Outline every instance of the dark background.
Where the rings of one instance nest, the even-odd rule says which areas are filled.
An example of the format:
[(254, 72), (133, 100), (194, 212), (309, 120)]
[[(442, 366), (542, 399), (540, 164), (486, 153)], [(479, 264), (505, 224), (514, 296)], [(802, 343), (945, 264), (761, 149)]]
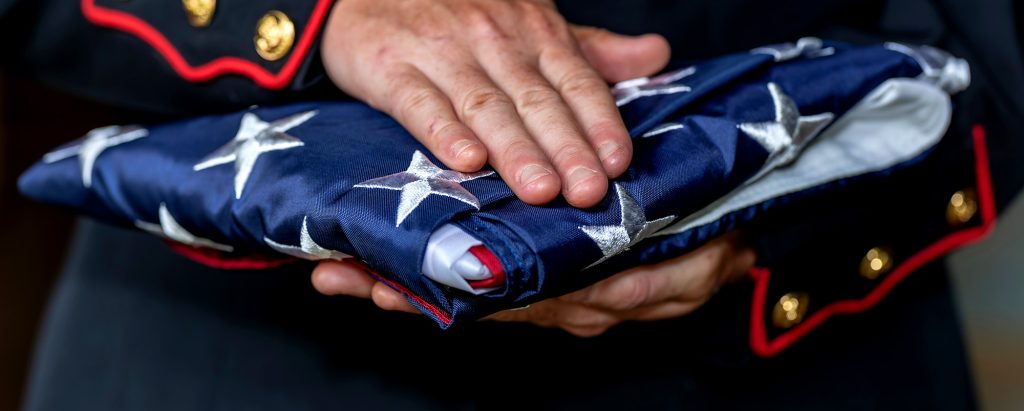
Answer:
[(35, 203), (18, 195), (16, 181), (18, 175), (43, 154), (54, 146), (82, 134), (91, 128), (114, 121), (109, 109), (93, 103), (65, 96), (30, 82), (15, 80), (0, 72), (0, 410), (15, 410), (19, 403), (35, 333), (50, 289), (56, 278), (74, 221), (72, 214), (52, 207)]
[[(66, 244), (75, 221), (74, 217), (65, 211), (30, 201), (18, 195), (15, 182), (19, 174), (53, 147), (82, 135), (92, 128), (104, 125), (143, 122), (152, 120), (91, 102), (61, 94), (32, 82), (0, 74), (0, 411), (17, 409), (20, 402), (33, 343), (49, 292), (62, 262)], [(1024, 331), (1024, 271), (1024, 201), (1019, 200), (1001, 219), (995, 234), (984, 243), (961, 251), (951, 259), (959, 305), (974, 371), (976, 387), (982, 407), (988, 410), (1024, 410)]]

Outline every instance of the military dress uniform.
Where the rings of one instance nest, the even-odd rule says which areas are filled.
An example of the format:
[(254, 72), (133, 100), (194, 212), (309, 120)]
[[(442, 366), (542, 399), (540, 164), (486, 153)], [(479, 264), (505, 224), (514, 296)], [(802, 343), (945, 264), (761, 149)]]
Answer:
[[(1014, 156), (1024, 154), (1024, 60), (1021, 56), (1019, 19), (1010, 0), (958, 3), (952, 0), (848, 1), (598, 1), (560, 2), (567, 20), (627, 33), (660, 32), (672, 42), (675, 60), (703, 58), (810, 35), (857, 43), (892, 41), (936, 45), (970, 61), (973, 86), (954, 99), (955, 115), (946, 137), (923, 162), (887, 176), (884, 183), (853, 182), (829, 196), (773, 211), (744, 232), (758, 252), (758, 266), (747, 281), (723, 287), (703, 308), (685, 317), (658, 322), (622, 324), (597, 338), (583, 339), (526, 324), (480, 322), (445, 332), (421, 317), (379, 311), (368, 302), (318, 295), (308, 283), (312, 266), (302, 262), (264, 271), (229, 271), (205, 267), (176, 254), (146, 235), (82, 221), (39, 339), (25, 409), (745, 409), (971, 409), (975, 406), (966, 358), (942, 256), (985, 236), (1024, 181), (1024, 169), (1012, 166)], [(344, 98), (325, 79), (317, 45), (333, 0), (25, 0), (0, 2), (5, 38), (17, 40), (8, 66), (70, 91), (135, 110), (174, 117), (319, 97)]]

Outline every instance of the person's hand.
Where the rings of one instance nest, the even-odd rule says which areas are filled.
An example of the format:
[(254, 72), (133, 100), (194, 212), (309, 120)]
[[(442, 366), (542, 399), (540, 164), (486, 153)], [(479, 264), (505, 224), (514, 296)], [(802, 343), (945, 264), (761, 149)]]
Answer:
[(632, 157), (632, 145), (605, 81), (615, 82), (652, 74), (664, 67), (669, 57), (668, 43), (658, 35), (626, 37), (591, 28), (568, 26), (550, 0), (346, 0), (336, 3), (325, 28), (321, 51), (327, 74), (341, 90), (393, 116), (449, 168), (465, 172), (476, 171), (489, 161), (520, 199), (535, 205), (551, 201), (561, 192), (569, 203), (580, 208), (595, 205), (607, 193), (608, 179), (624, 173)]
[[(737, 233), (730, 233), (712, 241), (691, 253), (654, 265), (640, 266), (615, 275), (582, 290), (561, 297), (545, 300), (522, 309), (503, 311), (487, 318), (492, 320), (528, 322), (545, 327), (558, 327), (578, 336), (595, 336), (624, 321), (649, 321), (667, 319), (688, 314), (706, 302), (722, 284), (744, 276), (754, 264), (755, 257), (753, 251), (742, 243)], [(402, 295), (369, 276), (364, 265), (350, 261), (329, 261), (320, 263), (312, 275), (313, 286), (320, 292), (327, 295), (345, 295), (372, 299), (381, 309), (419, 313)]]

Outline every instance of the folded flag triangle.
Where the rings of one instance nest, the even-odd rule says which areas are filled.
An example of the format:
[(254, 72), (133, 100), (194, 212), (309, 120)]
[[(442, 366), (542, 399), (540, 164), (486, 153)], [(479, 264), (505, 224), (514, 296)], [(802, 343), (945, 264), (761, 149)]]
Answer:
[(224, 259), (296, 257), (311, 260), (358, 258), (443, 327), (579, 289), (626, 268), (676, 257), (731, 229), (740, 227), (772, 207), (784, 207), (787, 199), (841, 189), (843, 180), (911, 164), (925, 155), (943, 137), (951, 112), (949, 95), (967, 87), (971, 75), (965, 62), (934, 48), (889, 44), (856, 47), (809, 38), (698, 62), (658, 76), (621, 82), (610, 90), (633, 137), (634, 157), (628, 172), (613, 181), (605, 200), (591, 209), (575, 209), (561, 200), (540, 207), (522, 203), (492, 170), (464, 173), (447, 169), (393, 119), (357, 102), (318, 102), (254, 108), (241, 112), (149, 126), (111, 126), (91, 131), (82, 139), (52, 151), (22, 176), (19, 188), (28, 196), (110, 222), (142, 229), (181, 246)]

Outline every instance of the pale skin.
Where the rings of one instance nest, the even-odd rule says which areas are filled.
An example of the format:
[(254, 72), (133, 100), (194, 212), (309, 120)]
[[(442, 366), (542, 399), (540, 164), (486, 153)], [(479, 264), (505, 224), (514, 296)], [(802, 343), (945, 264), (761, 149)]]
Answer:
[[(666, 40), (658, 35), (624, 36), (593, 28), (573, 26), (563, 19), (550, 0), (345, 0), (336, 3), (325, 26), (320, 52), (328, 75), (341, 90), (394, 117), (449, 168), (468, 173), (490, 164), (518, 197), (529, 204), (545, 204), (561, 196), (572, 206), (584, 208), (598, 204), (608, 192), (609, 181), (625, 172), (632, 158), (632, 145), (607, 84), (653, 74), (665, 67), (671, 53)], [(723, 237), (690, 254), (656, 265), (633, 268), (579, 292), (493, 316), (494, 320), (531, 322), (544, 327), (559, 327), (581, 336), (598, 335), (621, 321), (662, 319), (687, 314), (705, 301), (719, 284), (749, 269), (754, 257), (733, 235)], [(313, 285), (324, 294), (370, 298), (383, 309), (416, 312), (398, 293), (373, 280), (357, 262), (322, 262), (313, 273)]]
[[(714, 240), (690, 253), (658, 264), (640, 266), (615, 275), (579, 291), (530, 305), (523, 309), (504, 311), (491, 316), (489, 320), (529, 322), (543, 327), (560, 328), (577, 336), (588, 337), (600, 335), (612, 327), (625, 321), (656, 321), (685, 315), (700, 307), (723, 285), (745, 277), (755, 262), (754, 252), (742, 244), (737, 233), (730, 233)], [(351, 260), (322, 262), (313, 270), (312, 283), (319, 292), (328, 295), (344, 295), (368, 299), (384, 310), (419, 313), (402, 295), (371, 277), (364, 265)]]

